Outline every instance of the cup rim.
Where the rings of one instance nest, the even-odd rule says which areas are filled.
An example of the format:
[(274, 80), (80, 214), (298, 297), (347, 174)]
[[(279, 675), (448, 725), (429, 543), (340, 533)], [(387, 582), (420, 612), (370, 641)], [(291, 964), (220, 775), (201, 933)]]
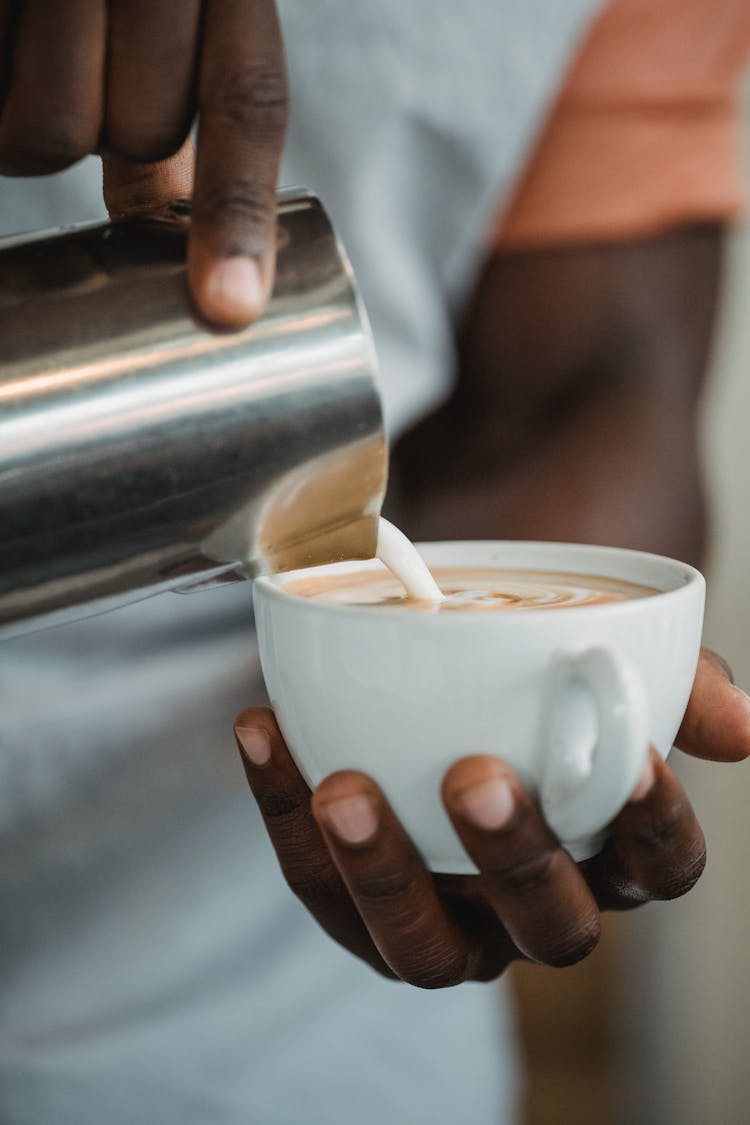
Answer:
[[(667, 556), (626, 548), (564, 542), (520, 540), (445, 540), (414, 543), (415, 547), (429, 564), (431, 555), (463, 551), (466, 555), (499, 552), (520, 556), (534, 554), (540, 556), (536, 570), (568, 570), (572, 573), (593, 574), (657, 586), (658, 594), (597, 605), (566, 607), (565, 621), (582, 614), (588, 621), (594, 616), (639, 613), (645, 604), (672, 602), (690, 595), (694, 589), (705, 589), (705, 578), (695, 567)], [(284, 573), (256, 577), (254, 584), (270, 600), (288, 605), (306, 606), (307, 612), (360, 617), (381, 620), (440, 621), (443, 629), (448, 621), (488, 621), (518, 624), (546, 620), (553, 612), (556, 619), (560, 611), (545, 607), (514, 613), (479, 614), (468, 609), (453, 608), (449, 614), (432, 613), (428, 610), (417, 614), (410, 608), (389, 605), (387, 614), (378, 605), (328, 602), (292, 593), (285, 587), (292, 581), (312, 573), (319, 575), (350, 573), (383, 565), (374, 559), (346, 560), (318, 567), (300, 568)], [(601, 565), (586, 570), (570, 565), (554, 565), (542, 557), (555, 555), (569, 559), (588, 558)], [(465, 558), (455, 560), (454, 565), (477, 566), (512, 565), (512, 560), (495, 563), (489, 560), (473, 562)], [(635, 567), (655, 572), (650, 583), (632, 572)], [(527, 562), (517, 564), (529, 569), (536, 569), (534, 565)], [(669, 585), (662, 590), (658, 575)]]

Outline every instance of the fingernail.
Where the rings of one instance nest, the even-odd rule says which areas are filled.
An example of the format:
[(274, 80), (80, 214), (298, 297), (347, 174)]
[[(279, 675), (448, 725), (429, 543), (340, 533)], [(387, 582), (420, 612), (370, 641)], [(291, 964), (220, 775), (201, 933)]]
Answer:
[(464, 818), (478, 828), (487, 831), (502, 829), (510, 820), (513, 814), (515, 803), (511, 787), (506, 780), (496, 777), (463, 790), (456, 797), (456, 802)]
[(271, 746), (268, 733), (262, 728), (239, 727), (234, 730), (244, 756), (256, 767), (263, 767), (269, 763), (271, 756)]
[(235, 256), (221, 260), (212, 267), (204, 292), (204, 302), (208, 316), (227, 324), (243, 324), (260, 314), (266, 298), (258, 261), (252, 257)]
[(361, 845), (373, 838), (377, 830), (378, 820), (373, 802), (365, 796), (354, 796), (329, 802), (321, 807), (320, 812), (327, 826), (343, 842), (350, 845)]
[(631, 795), (630, 802), (637, 802), (642, 800), (646, 797), (653, 786), (655, 779), (655, 771), (650, 751), (644, 763), (639, 779)]

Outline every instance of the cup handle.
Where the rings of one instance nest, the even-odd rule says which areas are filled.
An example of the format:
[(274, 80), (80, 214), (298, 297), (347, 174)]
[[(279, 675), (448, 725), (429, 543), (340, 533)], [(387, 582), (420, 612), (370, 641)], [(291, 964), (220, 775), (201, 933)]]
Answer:
[(639, 673), (623, 655), (606, 648), (593, 647), (582, 651), (557, 653), (553, 658), (545, 681), (539, 767), (539, 796), (544, 817), (561, 842), (579, 842), (602, 831), (623, 807), (636, 784), (649, 749), (647, 701)]

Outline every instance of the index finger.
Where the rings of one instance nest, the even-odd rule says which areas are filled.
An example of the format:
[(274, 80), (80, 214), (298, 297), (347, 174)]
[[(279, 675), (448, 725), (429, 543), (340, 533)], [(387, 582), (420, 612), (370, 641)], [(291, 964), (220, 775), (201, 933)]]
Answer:
[(379, 788), (366, 775), (353, 771), (340, 771), (325, 778), (313, 794), (313, 812), (326, 837), (329, 848), (356, 907), (382, 957), (400, 979), (415, 986), (428, 989), (453, 985), (474, 976), (481, 964), (481, 946), (475, 934), (467, 931), (441, 896), (434, 879)]
[(235, 721), (235, 733), (247, 778), (258, 805), (281, 868), (290, 889), (331, 937), (381, 971), (380, 958), (350, 898), (344, 883), (330, 855), (311, 809), (311, 793), (290, 755), (272, 711), (264, 708), (251, 708), (242, 712)]
[(276, 190), (288, 112), (288, 97), (281, 32), (274, 0), (206, 0), (203, 29), (203, 44), (199, 66), (199, 118), (196, 175), (188, 263), (190, 286), (199, 308), (212, 321), (229, 326), (242, 326), (259, 317), (271, 291), (275, 261)]
[(693, 687), (683, 721), (674, 742), (680, 750), (695, 757), (716, 761), (733, 762), (740, 761), (750, 756), (750, 698), (740, 689), (734, 685), (730, 668), (720, 656), (705, 648), (701, 652)]

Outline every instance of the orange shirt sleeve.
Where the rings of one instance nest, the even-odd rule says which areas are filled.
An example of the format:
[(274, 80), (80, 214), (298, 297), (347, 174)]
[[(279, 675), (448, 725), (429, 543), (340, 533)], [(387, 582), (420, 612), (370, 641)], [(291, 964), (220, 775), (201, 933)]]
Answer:
[(738, 83), (750, 50), (750, 2), (746, 0), (610, 0), (588, 34), (504, 213), (500, 217), (493, 240), (498, 248), (510, 250), (648, 235), (682, 222), (735, 218), (743, 205), (743, 193)]

